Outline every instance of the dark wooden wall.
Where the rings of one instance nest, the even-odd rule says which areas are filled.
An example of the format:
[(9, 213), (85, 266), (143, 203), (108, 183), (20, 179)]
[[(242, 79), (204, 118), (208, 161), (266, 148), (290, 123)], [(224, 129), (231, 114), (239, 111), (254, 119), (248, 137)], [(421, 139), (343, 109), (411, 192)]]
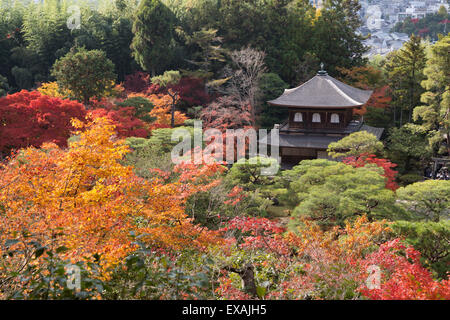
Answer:
[[(321, 128), (345, 128), (352, 119), (352, 108), (344, 109), (300, 109), (291, 108), (289, 111), (289, 128), (302, 128), (306, 129), (310, 128), (314, 129)], [(321, 117), (321, 123), (313, 123), (312, 118), (314, 113), (319, 113)], [(334, 112), (339, 115), (339, 124), (331, 123), (331, 116)], [(303, 116), (303, 122), (294, 122), (295, 114), (301, 112)]]

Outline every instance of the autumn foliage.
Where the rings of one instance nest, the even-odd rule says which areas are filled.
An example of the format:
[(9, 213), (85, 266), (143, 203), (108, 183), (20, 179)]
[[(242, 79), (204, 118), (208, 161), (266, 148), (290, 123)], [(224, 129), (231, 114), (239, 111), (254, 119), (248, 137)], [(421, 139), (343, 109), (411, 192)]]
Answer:
[(223, 132), (227, 129), (232, 129), (247, 128), (251, 127), (251, 118), (250, 105), (243, 103), (236, 98), (231, 96), (227, 96), (219, 98), (203, 110), (201, 117), (204, 122), (204, 127), (217, 129)]
[[(118, 277), (130, 267), (129, 261), (144, 254), (143, 267), (153, 271), (165, 285), (176, 283), (174, 288), (164, 287), (160, 297), (171, 298), (172, 288), (177, 298), (193, 298), (198, 292), (209, 298), (228, 299), (423, 299), (431, 300), (450, 299), (450, 280), (435, 280), (431, 272), (421, 264), (420, 253), (394, 234), (388, 221), (358, 215), (323, 229), (319, 222), (300, 216), (281, 220), (252, 215), (269, 200), (245, 190), (242, 183), (226, 184), (227, 167), (218, 162), (193, 164), (188, 162), (160, 167), (144, 167), (149, 173), (139, 177), (126, 159), (133, 151), (123, 139), (128, 137), (157, 138), (152, 129), (170, 127), (172, 99), (164, 90), (148, 83), (148, 77), (142, 72), (127, 78), (125, 88), (117, 87), (115, 93), (98, 100), (92, 99), (88, 110), (80, 103), (65, 99), (53, 82), (45, 84), (37, 91), (23, 91), (0, 99), (0, 151), (4, 155), (14, 151), (0, 166), (0, 290), (4, 283), (20, 289), (22, 266), (46, 266), (52, 250), (71, 263), (86, 261), (100, 265), (101, 281), (139, 281), (129, 274), (123, 279)], [(251, 110), (248, 104), (230, 96), (219, 98), (212, 102), (203, 90), (201, 80), (185, 79), (176, 85), (181, 95), (175, 103), (182, 105), (184, 87), (184, 105), (210, 102), (201, 112), (204, 128), (215, 128), (225, 143), (227, 129), (250, 129)], [(385, 187), (393, 192), (397, 189), (395, 163), (366, 153), (342, 159), (344, 163), (355, 168), (374, 166), (385, 177)], [(159, 154), (167, 140), (137, 139), (147, 146), (140, 151), (151, 160), (162, 161), (171, 153)], [(174, 274), (190, 274), (193, 279), (207, 269), (207, 285), (168, 279)], [(379, 288), (369, 288), (370, 270), (375, 265), (381, 272)], [(211, 211), (213, 193), (222, 193), (217, 212)], [(175, 125), (182, 125), (188, 118), (184, 113), (175, 111)], [(31, 260), (29, 244), (45, 248)], [(206, 225), (201, 218), (205, 207), (211, 223)], [(200, 148), (187, 154), (191, 156), (207, 151)], [(269, 183), (278, 184), (281, 177), (274, 177)], [(371, 81), (371, 74), (356, 81)], [(387, 192), (381, 178), (380, 190)], [(134, 291), (129, 297), (138, 297)], [(184, 289), (177, 288), (183, 282)]]
[(197, 78), (183, 77), (180, 81), (174, 88), (179, 93), (180, 97), (180, 101), (184, 104), (188, 106), (204, 106), (208, 104), (212, 101), (214, 97), (207, 93), (204, 81), (201, 79)]
[(429, 270), (425, 269), (420, 263), (420, 253), (412, 247), (402, 244), (399, 238), (381, 245), (377, 251), (370, 254), (364, 262), (362, 266), (378, 265), (381, 269), (382, 273), (380, 287), (369, 290), (365, 285), (360, 288), (361, 292), (367, 297), (374, 300), (450, 300), (450, 280), (444, 280), (440, 282), (434, 280)]
[[(271, 283), (271, 288), (261, 287), (252, 294), (244, 288), (239, 288), (228, 270), (240, 272), (234, 268), (226, 268), (220, 279), (220, 285), (216, 291), (224, 299), (252, 299), (256, 297), (270, 299), (410, 299), (449, 299), (450, 291), (450, 284), (449, 280), (437, 281), (432, 278), (431, 273), (420, 264), (420, 254), (411, 247), (405, 246), (399, 238), (390, 240), (392, 232), (387, 221), (370, 222), (364, 215), (352, 223), (348, 222), (343, 228), (337, 227), (324, 232), (316, 223), (305, 220), (296, 232), (287, 231), (277, 223), (263, 218), (234, 218), (222, 230), (227, 236), (227, 246), (223, 254), (227, 260), (237, 258), (252, 263), (254, 270), (258, 270), (259, 276)], [(378, 266), (381, 271), (380, 287), (375, 289), (366, 287), (370, 275), (369, 271), (371, 266)]]
[(342, 75), (341, 80), (350, 85), (366, 90), (374, 90), (369, 100), (362, 108), (354, 109), (354, 114), (363, 115), (367, 113), (367, 108), (370, 107), (385, 109), (389, 107), (392, 98), (389, 92), (389, 86), (382, 84), (382, 71), (371, 66), (361, 66), (359, 67), (354, 67), (350, 69), (342, 68), (337, 68)]
[(110, 109), (100, 108), (92, 110), (91, 114), (94, 118), (105, 117), (112, 121), (115, 127), (117, 134), (121, 137), (141, 137), (146, 138), (149, 134), (149, 130), (147, 125), (141, 120), (137, 118), (135, 113), (135, 109), (131, 107), (122, 107), (124, 108)]
[(389, 86), (381, 86), (383, 87), (376, 88), (374, 89), (372, 94), (370, 98), (365, 105), (360, 108), (361, 109), (356, 109), (354, 110), (354, 114), (361, 115), (365, 115), (367, 112), (367, 108), (370, 107), (382, 109), (388, 109), (392, 100), (389, 89)]
[(6, 155), (12, 150), (31, 146), (38, 147), (45, 142), (51, 142), (61, 147), (67, 146), (67, 141), (73, 128), (71, 122), (71, 118), (84, 119), (86, 111), (83, 105), (75, 101), (61, 99), (44, 95), (36, 91), (29, 91), (23, 90), (17, 93), (0, 98), (0, 153)]
[(135, 248), (130, 237), (132, 231), (153, 247), (174, 250), (187, 246), (200, 249), (218, 241), (215, 235), (192, 224), (183, 212), (183, 200), (179, 195), (179, 183), (164, 183), (159, 179), (145, 180), (134, 175), (131, 168), (120, 164), (120, 161), (129, 150), (122, 140), (114, 139), (114, 127), (106, 118), (98, 118), (85, 125), (79, 120), (73, 122), (74, 126), (79, 129), (79, 140), (70, 144), (69, 150), (63, 150), (54, 144), (45, 144), (41, 149), (29, 148), (22, 151), (0, 169), (0, 200), (2, 211), (0, 218), (0, 241), (11, 239), (23, 240), (24, 234), (29, 234), (43, 245), (52, 246), (64, 246), (69, 248), (66, 255), (73, 260), (77, 261), (99, 255), (102, 265), (106, 268), (115, 264)]
[[(169, 95), (159, 94), (154, 94), (146, 97), (155, 105), (153, 109), (150, 113), (150, 115), (156, 118), (154, 124), (161, 125), (165, 125), (169, 126), (171, 122), (171, 106), (172, 100)], [(175, 125), (181, 125), (188, 119), (185, 114), (179, 111), (175, 111)]]
[[(371, 9), (356, 0), (323, 0), (321, 8), (307, 0), (208, 1), (204, 0), (114, 0), (109, 6), (82, 1), (73, 12), (72, 0), (20, 1), (2, 0), (0, 8), (0, 275), (0, 300), (256, 300), (262, 303), (228, 303), (226, 313), (247, 317), (268, 315), (267, 319), (277, 318), (264, 300), (450, 300), (450, 184), (445, 156), (450, 153), (449, 37), (437, 34), (448, 29), (449, 15), (444, 7), (422, 19), (406, 19), (392, 30), (413, 34), (403, 47), (384, 56), (373, 56), (358, 29), (361, 25), (360, 9)], [(272, 105), (280, 95), (296, 101), (291, 91), (314, 76), (328, 73), (346, 85), (334, 88), (356, 107), (337, 105), (330, 94), (323, 94), (319, 106), (302, 109), (324, 115), (317, 125), (310, 117), (300, 119), (298, 127), (288, 115), (298, 109)], [(183, 307), (170, 309), (180, 318), (213, 317), (226, 311), (184, 302)], [(335, 123), (333, 112), (345, 112)], [(394, 34), (396, 47), (403, 36)], [(82, 26), (76, 30), (82, 12)]]
[(370, 154), (363, 154), (357, 157), (348, 157), (342, 160), (344, 163), (352, 166), (356, 168), (363, 167), (369, 164), (373, 164), (381, 168), (383, 168), (384, 172), (384, 176), (386, 179), (386, 188), (394, 191), (399, 188), (398, 184), (396, 182), (397, 171), (393, 170), (397, 165), (391, 162), (387, 159), (377, 158), (376, 155)]
[(48, 82), (40, 85), (37, 89), (42, 95), (46, 95), (52, 97), (63, 98), (67, 98), (73, 93), (69, 90), (63, 90), (58, 86), (57, 82)]
[(127, 92), (133, 92), (138, 93), (142, 92), (147, 89), (150, 83), (150, 76), (147, 74), (143, 72), (136, 72), (134, 73), (126, 76), (125, 79), (124, 83), (124, 87)]
[[(198, 78), (188, 77), (184, 77), (176, 84), (169, 87), (171, 89), (179, 93), (179, 102), (185, 106), (202, 106), (206, 105), (212, 101), (214, 97), (209, 94), (206, 89), (204, 80)], [(125, 77), (124, 86), (125, 90), (129, 93), (142, 93), (148, 96), (162, 94), (162, 95), (167, 94), (167, 88), (161, 88), (158, 84), (151, 83), (150, 76), (143, 72), (136, 72)]]

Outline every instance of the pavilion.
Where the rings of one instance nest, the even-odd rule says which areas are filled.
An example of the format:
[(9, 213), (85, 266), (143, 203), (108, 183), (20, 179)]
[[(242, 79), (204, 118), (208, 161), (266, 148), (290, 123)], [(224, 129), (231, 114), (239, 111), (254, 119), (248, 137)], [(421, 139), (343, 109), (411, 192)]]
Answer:
[[(288, 109), (287, 119), (284, 123), (274, 126), (279, 129), (279, 144), (282, 163), (292, 165), (306, 159), (329, 159), (327, 151), (329, 143), (337, 141), (354, 132), (365, 131), (374, 134), (379, 140), (385, 129), (366, 126), (361, 119), (354, 121), (354, 110), (362, 108), (371, 97), (372, 91), (355, 88), (333, 78), (324, 71), (322, 64), (322, 69), (317, 75), (298, 87), (286, 90), (281, 96), (274, 100), (267, 102), (274, 107), (283, 107)], [(271, 145), (269, 137), (261, 139), (260, 143)]]

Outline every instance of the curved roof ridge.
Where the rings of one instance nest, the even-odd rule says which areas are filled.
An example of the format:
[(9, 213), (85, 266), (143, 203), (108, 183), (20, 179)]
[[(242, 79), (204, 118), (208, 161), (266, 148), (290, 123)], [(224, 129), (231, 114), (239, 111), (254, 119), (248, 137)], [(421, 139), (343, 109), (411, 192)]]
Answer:
[(373, 92), (370, 90), (365, 90), (353, 87), (333, 78), (332, 76), (325, 75), (316, 75), (301, 85), (291, 89), (286, 89), (282, 95), (274, 99), (267, 102), (272, 105), (288, 107), (337, 108), (350, 108), (362, 106), (369, 100)]
[(326, 79), (326, 80), (330, 85), (334, 87), (339, 94), (352, 103), (356, 105), (361, 105), (365, 103), (360, 102), (355, 100), (350, 97), (337, 86), (334, 82), (329, 79)]
[(287, 93), (295, 91), (297, 89), (298, 89), (303, 86), (312, 81), (315, 77), (312, 78), (298, 86), (290, 89), (285, 89), (286, 94)]

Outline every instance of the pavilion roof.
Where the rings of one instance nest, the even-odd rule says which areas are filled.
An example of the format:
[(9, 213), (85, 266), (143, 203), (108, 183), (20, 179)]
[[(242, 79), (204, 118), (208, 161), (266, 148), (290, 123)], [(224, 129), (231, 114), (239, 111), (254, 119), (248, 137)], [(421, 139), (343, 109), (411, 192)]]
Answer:
[(335, 108), (350, 108), (362, 106), (368, 101), (371, 96), (373, 91), (369, 90), (363, 90), (355, 88), (333, 78), (323, 71), (319, 71), (319, 73), (308, 81), (298, 87), (291, 89), (286, 89), (282, 95), (276, 99), (267, 102), (270, 104), (276, 106), (290, 107)]

